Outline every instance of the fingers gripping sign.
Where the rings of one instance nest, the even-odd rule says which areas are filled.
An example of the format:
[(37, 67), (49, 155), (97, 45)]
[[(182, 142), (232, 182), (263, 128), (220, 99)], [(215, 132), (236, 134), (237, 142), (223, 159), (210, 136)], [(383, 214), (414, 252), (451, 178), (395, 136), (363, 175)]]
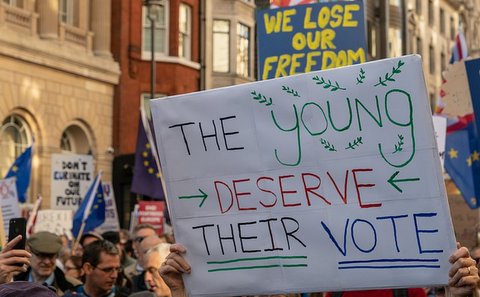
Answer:
[(191, 270), (190, 265), (186, 261), (183, 256), (186, 252), (185, 247), (179, 244), (173, 244), (170, 248), (170, 253), (162, 264), (160, 268), (160, 275), (172, 292), (172, 297), (180, 296), (184, 296), (184, 284), (182, 276), (183, 272), (184, 273), (190, 274)]

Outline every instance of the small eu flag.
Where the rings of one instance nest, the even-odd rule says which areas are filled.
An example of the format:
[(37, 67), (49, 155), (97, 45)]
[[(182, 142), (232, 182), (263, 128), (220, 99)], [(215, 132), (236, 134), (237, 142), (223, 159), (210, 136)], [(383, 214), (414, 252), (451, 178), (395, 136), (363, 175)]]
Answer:
[(478, 140), (474, 122), (470, 121), (465, 127), (447, 134), (446, 140), (445, 161), (445, 168), (448, 173), (455, 184), (460, 191), (468, 206), (473, 209), (480, 207), (480, 153)]
[[(88, 190), (84, 199), (83, 199), (79, 208), (76, 212), (74, 216), (73, 223), (72, 232), (76, 239), (82, 233), (91, 231), (102, 224), (105, 220), (105, 210), (106, 208), (101, 179), (101, 173), (99, 173)], [(85, 224), (81, 233), (80, 230), (82, 229), (82, 224)]]
[(16, 159), (14, 163), (10, 168), (5, 177), (5, 178), (16, 177), (16, 185), (18, 196), (18, 200), (23, 203), (26, 202), (26, 193), (29, 186), (31, 173), (32, 163), (32, 146), (30, 146)]
[(155, 160), (154, 151), (152, 150), (152, 146), (148, 140), (147, 133), (141, 117), (139, 123), (135, 160), (132, 185), (131, 191), (138, 194), (144, 195), (156, 199), (165, 199), (161, 180), (161, 176)]

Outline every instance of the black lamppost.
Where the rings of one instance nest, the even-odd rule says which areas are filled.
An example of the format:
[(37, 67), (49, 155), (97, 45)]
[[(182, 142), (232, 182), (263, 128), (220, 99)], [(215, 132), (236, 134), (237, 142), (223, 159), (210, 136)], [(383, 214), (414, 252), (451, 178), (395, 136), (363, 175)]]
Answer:
[(161, 0), (144, 0), (143, 4), (147, 7), (147, 16), (150, 21), (151, 25), (151, 60), (150, 71), (151, 79), (150, 99), (153, 99), (155, 96), (156, 72), (155, 65), (156, 67), (155, 58), (155, 29), (156, 25), (155, 25), (158, 14), (161, 4)]

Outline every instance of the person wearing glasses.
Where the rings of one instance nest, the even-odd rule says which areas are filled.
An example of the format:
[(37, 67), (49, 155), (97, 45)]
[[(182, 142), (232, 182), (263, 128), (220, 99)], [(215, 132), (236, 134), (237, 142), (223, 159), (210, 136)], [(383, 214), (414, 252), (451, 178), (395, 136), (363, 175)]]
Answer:
[(135, 257), (138, 260), (124, 268), (124, 274), (128, 281), (132, 283), (134, 282), (134, 277), (139, 275), (143, 272), (143, 268), (139, 262), (139, 256), (138, 252), (140, 247), (141, 242), (147, 237), (151, 236), (156, 235), (156, 231), (154, 227), (150, 224), (139, 224), (135, 226), (135, 227), (132, 233), (132, 245)]
[(64, 273), (60, 268), (56, 267), (56, 261), (58, 254), (62, 248), (62, 243), (60, 237), (50, 232), (43, 231), (36, 233), (29, 237), (26, 243), (26, 249), (31, 253), (30, 266), (25, 272), (21, 273), (14, 277), (14, 281), (26, 281), (39, 283), (47, 286), (54, 287), (58, 296), (63, 296), (66, 291), (72, 289), (77, 286), (81, 285), (81, 282), (64, 274)]
[(144, 267), (145, 267), (144, 280), (147, 286), (146, 290), (135, 293), (128, 297), (170, 297), (171, 295), (169, 287), (165, 283), (161, 277), (159, 273), (160, 266), (164, 261), (170, 250), (170, 244), (163, 242), (156, 245), (147, 250), (143, 257)]
[(114, 244), (106, 240), (98, 240), (86, 246), (82, 258), (82, 268), (85, 274), (85, 280), (84, 284), (73, 289), (65, 294), (65, 297), (115, 297), (118, 290), (115, 285), (120, 269), (120, 255), (118, 250)]

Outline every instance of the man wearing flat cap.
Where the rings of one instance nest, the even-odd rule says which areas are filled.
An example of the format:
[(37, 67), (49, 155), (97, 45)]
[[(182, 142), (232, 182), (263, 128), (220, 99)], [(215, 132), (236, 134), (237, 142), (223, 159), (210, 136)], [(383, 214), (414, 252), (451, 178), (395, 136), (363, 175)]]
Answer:
[(16, 276), (15, 280), (34, 282), (54, 287), (58, 296), (63, 296), (64, 292), (82, 284), (79, 281), (64, 275), (63, 271), (55, 265), (58, 254), (62, 247), (62, 243), (60, 237), (52, 233), (44, 231), (33, 234), (27, 241), (26, 248), (31, 253), (30, 266), (27, 271)]

